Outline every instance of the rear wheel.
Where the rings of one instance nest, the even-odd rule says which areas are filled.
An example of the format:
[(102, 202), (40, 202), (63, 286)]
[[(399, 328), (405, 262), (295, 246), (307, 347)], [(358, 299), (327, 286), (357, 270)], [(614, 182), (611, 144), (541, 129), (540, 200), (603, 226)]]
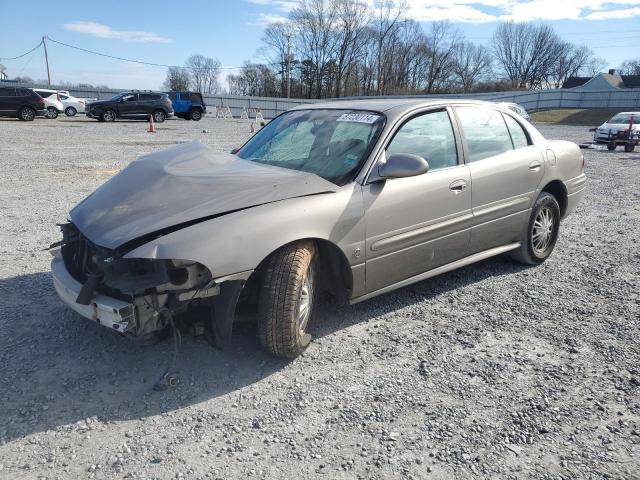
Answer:
[(36, 112), (33, 108), (29, 107), (23, 107), (19, 110), (18, 114), (18, 118), (23, 121), (32, 121), (34, 120), (36, 116)]
[(259, 332), (261, 345), (277, 357), (293, 358), (301, 354), (309, 344), (311, 339), (309, 332), (317, 297), (316, 272), (315, 266), (316, 248), (314, 241), (303, 241), (283, 247), (273, 254), (267, 265), (259, 298)]
[(58, 111), (53, 107), (48, 107), (47, 110), (46, 114), (46, 118), (53, 119), (57, 118), (58, 116)]
[(157, 111), (154, 111), (152, 115), (153, 115), (154, 122), (159, 123), (161, 123), (165, 121), (166, 117), (166, 115), (164, 111), (160, 110), (155, 110)]
[(76, 108), (72, 107), (67, 107), (65, 110), (65, 115), (71, 117), (75, 116), (77, 113), (77, 112)]
[(520, 247), (511, 254), (512, 258), (524, 264), (535, 265), (544, 262), (551, 254), (554, 249), (558, 237), (560, 224), (560, 207), (555, 197), (547, 192), (542, 192), (536, 201), (531, 213), (525, 237), (522, 242)]
[(201, 120), (202, 116), (202, 111), (198, 109), (194, 109), (190, 111), (190, 113), (189, 118), (192, 120), (197, 121)]
[(102, 113), (99, 118), (101, 121), (108, 122), (114, 122), (116, 119), (116, 115), (115, 111), (111, 109), (108, 109), (103, 112)]

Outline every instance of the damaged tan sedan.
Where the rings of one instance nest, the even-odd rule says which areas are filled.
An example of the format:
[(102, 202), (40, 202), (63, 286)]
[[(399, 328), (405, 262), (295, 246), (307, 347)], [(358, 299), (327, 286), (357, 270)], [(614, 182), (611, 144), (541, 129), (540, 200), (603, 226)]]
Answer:
[(532, 125), (509, 110), (483, 102), (412, 99), (372, 99), (300, 106), (276, 118), (237, 151), (218, 155), (196, 141), (145, 156), (133, 162), (69, 212), (69, 223), (62, 225), (63, 238), (53, 249), (52, 269), (55, 288), (63, 301), (83, 316), (129, 337), (152, 339), (181, 321), (188, 321), (196, 310), (205, 311), (207, 336), (220, 348), (229, 342), (236, 312), (243, 308), (257, 318), (260, 341), (274, 356), (297, 357), (308, 346), (315, 307), (322, 292), (330, 292), (339, 302), (354, 303), (504, 252), (529, 265), (544, 262), (554, 249), (562, 219), (574, 209), (585, 189), (584, 159), (575, 143), (546, 140)]

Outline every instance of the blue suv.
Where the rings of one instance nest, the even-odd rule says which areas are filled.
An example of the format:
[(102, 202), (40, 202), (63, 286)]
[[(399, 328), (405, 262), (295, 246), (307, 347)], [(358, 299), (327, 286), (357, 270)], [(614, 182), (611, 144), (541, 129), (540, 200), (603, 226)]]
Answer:
[(206, 110), (206, 104), (205, 104), (201, 94), (197, 92), (167, 92), (172, 103), (175, 116), (181, 118), (188, 120), (200, 121)]

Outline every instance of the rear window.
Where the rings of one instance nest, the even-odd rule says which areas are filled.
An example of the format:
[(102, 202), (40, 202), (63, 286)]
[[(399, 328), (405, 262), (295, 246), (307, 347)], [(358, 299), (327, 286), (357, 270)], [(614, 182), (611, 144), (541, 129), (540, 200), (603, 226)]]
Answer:
[(16, 96), (16, 92), (15, 88), (4, 87), (0, 87), (0, 96), (5, 97), (12, 96)]
[(513, 150), (513, 146), (509, 131), (501, 113), (492, 109), (480, 107), (456, 107), (456, 112), (461, 124), (468, 147), (469, 161), (473, 162), (478, 161), (504, 153)]
[[(199, 102), (203, 103), (203, 100), (201, 94), (196, 92), (192, 92), (190, 96), (192, 102)], [(187, 96), (186, 98), (188, 98)]]
[(141, 93), (143, 94), (139, 94), (139, 100), (142, 101), (151, 101), (158, 100), (162, 98), (162, 94), (153, 94)]

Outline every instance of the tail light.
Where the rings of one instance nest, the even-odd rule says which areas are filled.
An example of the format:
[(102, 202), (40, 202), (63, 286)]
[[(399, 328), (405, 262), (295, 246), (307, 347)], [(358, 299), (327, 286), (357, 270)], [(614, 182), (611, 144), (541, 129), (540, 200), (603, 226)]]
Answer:
[(43, 98), (39, 98), (38, 101), (39, 105), (43, 107), (45, 106), (45, 100)]
[(61, 98), (59, 93), (56, 93), (56, 95), (57, 101), (61, 101)]
[(79, 103), (84, 106), (85, 105), (85, 101), (81, 100), (79, 100)]

